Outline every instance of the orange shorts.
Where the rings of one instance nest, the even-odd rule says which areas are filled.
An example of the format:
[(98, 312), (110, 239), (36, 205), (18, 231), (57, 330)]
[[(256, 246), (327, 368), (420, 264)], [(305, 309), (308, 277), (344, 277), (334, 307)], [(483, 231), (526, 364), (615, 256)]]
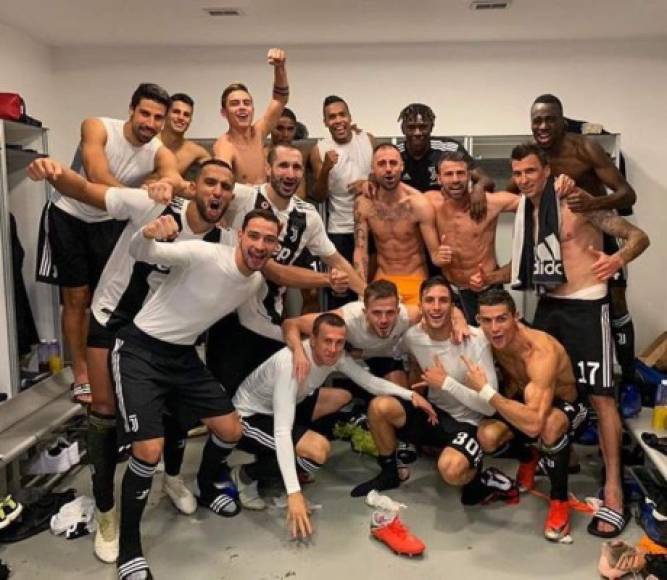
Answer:
[(419, 291), (421, 284), (425, 278), (421, 276), (408, 276), (388, 275), (384, 274), (377, 278), (392, 282), (397, 286), (400, 298), (403, 303), (407, 305), (413, 305), (418, 306), (420, 301), (419, 296)]

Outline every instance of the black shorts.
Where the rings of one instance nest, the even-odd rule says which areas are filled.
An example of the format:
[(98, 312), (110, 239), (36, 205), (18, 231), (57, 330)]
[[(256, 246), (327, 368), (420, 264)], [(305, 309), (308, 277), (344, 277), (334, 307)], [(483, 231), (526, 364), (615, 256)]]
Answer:
[(198, 356), (194, 346), (170, 344), (154, 338), (144, 333), (132, 324), (119, 330), (111, 358), (112, 371), (118, 403), (118, 409), (123, 421), (123, 428), (133, 441), (164, 437), (164, 425), (163, 416), (168, 410), (172, 410), (180, 426), (185, 430), (198, 425), (201, 419), (225, 415), (233, 412), (234, 408), (224, 388), (211, 374)]
[(37, 270), (36, 277), (38, 281), (65, 287), (76, 287), (87, 286), (93, 291), (97, 284), (108, 259), (127, 222), (114, 220), (107, 220), (100, 222), (88, 223), (63, 211), (48, 201), (41, 216), (38, 246)]
[[(242, 418), (243, 435), (237, 446), (241, 450), (258, 456), (275, 453), (274, 422), (273, 415), (256, 414)], [(319, 395), (319, 388), (296, 406), (294, 422), (292, 429), (292, 441), (295, 446), (308, 430), (312, 428), (314, 411)]]
[(400, 440), (418, 445), (427, 445), (442, 448), (450, 447), (462, 453), (468, 461), (471, 467), (477, 467), (482, 460), (483, 452), (477, 438), (477, 426), (469, 423), (457, 421), (444, 411), (434, 406), (439, 420), (438, 424), (432, 426), (428, 421), (428, 417), (424, 412), (416, 408), (408, 401), (397, 399), (401, 404), (406, 414), (406, 421), (404, 426), (396, 431), (396, 435)]
[(590, 300), (567, 299), (540, 297), (533, 322), (534, 327), (550, 334), (562, 344), (570, 358), (578, 385), (587, 395), (608, 396), (613, 397), (615, 393), (612, 374), (613, 356), (613, 346), (610, 323), (610, 316), (608, 299)]
[[(328, 233), (329, 238), (336, 248), (339, 254), (351, 264), (353, 264), (354, 244), (354, 233)], [(356, 299), (356, 294), (350, 290), (343, 294), (334, 294), (331, 289), (326, 289), (326, 305), (328, 310), (336, 309)]]
[[(608, 286), (611, 288), (616, 287), (627, 288), (627, 267), (623, 266), (620, 270), (616, 272), (612, 278), (608, 280)], [(619, 251), (619, 245), (616, 238), (607, 234), (603, 234), (603, 251), (607, 254), (611, 255)]]
[(111, 350), (114, 346), (116, 332), (108, 329), (99, 323), (91, 312), (89, 318), (89, 322), (87, 340), (87, 347), (92, 348), (101, 348)]
[(372, 357), (364, 360), (370, 371), (375, 377), (383, 378), (390, 373), (396, 371), (405, 371), (404, 363), (402, 358), (386, 357)]
[(216, 379), (224, 385), (230, 397), (233, 397), (243, 380), (260, 365), (277, 351), (283, 348), (285, 344), (254, 332), (242, 326), (236, 313), (232, 313), (214, 324), (207, 333), (206, 346), (206, 365)]
[[(575, 401), (571, 403), (563, 400), (559, 398), (555, 398), (552, 403), (552, 407), (561, 411), (566, 415), (569, 423), (567, 433), (571, 441), (575, 440), (583, 429), (585, 421), (588, 415), (588, 408), (585, 398), (579, 395)], [(507, 425), (516, 439), (525, 443), (534, 443), (539, 439), (535, 437), (530, 437), (510, 423), (498, 413), (491, 418)]]

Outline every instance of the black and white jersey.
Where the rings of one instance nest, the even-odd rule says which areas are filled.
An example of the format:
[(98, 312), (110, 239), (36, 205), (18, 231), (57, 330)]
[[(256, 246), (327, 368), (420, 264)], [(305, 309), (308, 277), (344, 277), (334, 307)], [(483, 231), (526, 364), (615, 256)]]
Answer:
[(384, 379), (374, 376), (360, 366), (347, 354), (343, 354), (333, 366), (318, 365), (314, 360), (310, 342), (306, 339), (303, 343), (304, 352), (310, 363), (310, 370), (304, 381), (299, 385), (293, 375), (293, 354), (289, 348), (285, 347), (277, 352), (258, 367), (242, 382), (233, 399), (234, 406), (241, 417), (259, 414), (274, 416), (274, 436), (277, 456), (287, 493), (292, 493), (300, 489), (296, 473), (294, 453), (291, 435), (296, 405), (315, 392), (332, 372), (339, 372), (350, 378), (358, 385), (374, 395), (391, 395), (410, 401), (413, 392)]
[[(314, 256), (326, 258), (336, 253), (336, 248), (327, 236), (323, 222), (315, 207), (295, 196), (292, 196), (286, 209), (282, 211), (270, 202), (265, 185), (255, 187), (237, 185), (234, 190), (235, 196), (226, 213), (227, 222), (234, 231), (240, 230), (245, 214), (254, 209), (269, 209), (277, 216), (281, 224), (280, 247), (274, 257), (275, 261), (284, 265), (292, 265), (306, 249)], [(282, 321), (283, 299), (286, 288), (265, 280), (263, 286), (258, 294), (239, 308), (238, 313), (241, 324), (256, 333), (276, 340), (283, 341), (280, 325)]]
[(465, 356), (473, 363), (482, 367), (486, 374), (488, 383), (494, 390), (498, 390), (496, 373), (491, 348), (482, 331), (478, 328), (470, 327), (470, 337), (459, 344), (455, 344), (450, 340), (434, 340), (428, 336), (420, 323), (411, 327), (405, 334), (400, 346), (415, 358), (420, 367), (424, 369), (431, 367), (435, 356), (439, 358), (447, 374), (445, 381), (439, 388), (428, 387), (428, 399), (433, 405), (446, 412), (457, 421), (478, 425), (481, 419), (494, 414), (496, 410), (475, 392), (464, 384), (467, 369), (461, 357)]
[(130, 242), (130, 253), (135, 260), (170, 267), (170, 272), (156, 291), (148, 299), (134, 319), (134, 324), (143, 332), (154, 338), (171, 344), (194, 345), (198, 337), (216, 321), (234, 310), (244, 301), (254, 296), (260, 288), (263, 278), (259, 271), (246, 276), (238, 268), (235, 257), (236, 247), (218, 243), (211, 243), (201, 240), (190, 240), (177, 243), (158, 242), (144, 238), (141, 231), (137, 231)]
[(224, 234), (220, 229), (216, 228), (205, 234), (195, 234), (187, 223), (186, 212), (189, 201), (177, 197), (167, 206), (154, 202), (143, 189), (121, 188), (109, 188), (105, 197), (108, 212), (111, 218), (128, 221), (103, 271), (92, 301), (91, 310), (93, 315), (98, 323), (110, 330), (115, 331), (132, 320), (150, 294), (155, 291), (169, 271), (169, 267), (136, 261), (128, 254), (131, 238), (140, 228), (161, 215), (172, 215), (179, 227), (178, 242), (193, 239), (205, 239), (209, 241), (220, 241)]
[(397, 146), (400, 152), (404, 165), (404, 167), (401, 179), (406, 184), (423, 192), (431, 190), (440, 190), (440, 185), (437, 179), (437, 165), (442, 153), (449, 151), (461, 151), (467, 154), (466, 150), (461, 143), (453, 139), (447, 138), (442, 139), (431, 139), (429, 151), (421, 159), (414, 159), (407, 151), (405, 142), (401, 142)]

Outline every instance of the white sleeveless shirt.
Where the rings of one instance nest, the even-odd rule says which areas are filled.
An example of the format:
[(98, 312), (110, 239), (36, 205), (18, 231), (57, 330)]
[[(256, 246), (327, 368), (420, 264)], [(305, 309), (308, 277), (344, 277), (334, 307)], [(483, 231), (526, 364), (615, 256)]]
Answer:
[[(104, 125), (107, 135), (105, 147), (105, 154), (110, 172), (114, 177), (126, 187), (131, 188), (139, 187), (144, 181), (155, 169), (155, 157), (162, 144), (156, 136), (146, 144), (137, 147), (131, 144), (123, 134), (124, 120), (101, 117), (99, 119)], [(107, 212), (56, 193), (55, 204), (58, 208), (75, 217), (87, 223), (93, 223), (113, 219)], [(72, 164), (71, 168), (87, 178), (82, 162), (81, 146), (79, 145)]]
[(320, 140), (317, 145), (320, 157), (323, 161), (326, 151), (335, 150), (339, 157), (329, 174), (328, 185), (328, 225), (327, 232), (332, 233), (354, 233), (354, 220), (353, 213), (355, 196), (347, 190), (348, 184), (361, 179), (367, 179), (371, 170), (372, 156), (372, 145), (367, 132), (357, 133), (353, 131), (352, 138), (349, 143), (341, 144), (337, 143), (330, 137)]

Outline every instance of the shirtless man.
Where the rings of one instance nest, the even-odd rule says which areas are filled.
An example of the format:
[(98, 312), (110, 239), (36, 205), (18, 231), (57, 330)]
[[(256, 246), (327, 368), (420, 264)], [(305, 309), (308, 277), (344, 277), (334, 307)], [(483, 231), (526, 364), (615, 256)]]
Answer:
[[(595, 140), (584, 136), (565, 132), (565, 123), (562, 104), (558, 98), (552, 95), (540, 95), (531, 107), (531, 126), (535, 141), (546, 153), (553, 173), (569, 175), (583, 191), (569, 198), (568, 205), (575, 212), (609, 209), (619, 210), (622, 215), (630, 215), (622, 210), (629, 210), (636, 201), (636, 192), (621, 174), (609, 156)], [(634, 382), (634, 327), (626, 302), (627, 279), (622, 269), (609, 281), (611, 320), (617, 357), (622, 370), (622, 383), (627, 384)], [(619, 249), (614, 237), (604, 236), (604, 250), (608, 253), (614, 253)], [(612, 190), (611, 194), (607, 195), (607, 190)]]
[(384, 143), (375, 148), (372, 161), (372, 173), (377, 185), (377, 192), (373, 200), (359, 195), (355, 201), (355, 239), (354, 264), (360, 276), (366, 281), (368, 274), (368, 244), (369, 232), (373, 234), (377, 250), (378, 267), (374, 279), (386, 279), (395, 283), (399, 290), (401, 300), (406, 304), (418, 305), (420, 284), (427, 276), (427, 267), (423, 244), (428, 248), (431, 257), (435, 260), (438, 247), (433, 208), (428, 200), (418, 192), (400, 182), (403, 164), (399, 150), (392, 144)]
[(182, 93), (176, 93), (171, 96), (171, 102), (164, 127), (159, 136), (161, 142), (176, 156), (178, 171), (184, 177), (192, 165), (196, 163), (200, 164), (211, 157), (210, 153), (203, 147), (185, 138), (185, 134), (188, 130), (193, 119), (194, 101), (189, 95)]
[[(536, 239), (526, 239), (524, 246), (532, 245), (533, 263), (523, 272), (513, 256), (512, 277), (515, 289), (536, 289), (542, 292), (534, 318), (534, 326), (548, 332), (562, 343), (572, 361), (579, 385), (585, 388), (599, 421), (600, 446), (606, 469), (604, 500), (607, 514), (616, 514), (606, 518), (594, 518), (589, 529), (590, 534), (612, 537), (618, 535), (627, 522), (627, 514), (623, 509), (620, 456), (621, 424), (614, 396), (607, 282), (625, 265), (640, 255), (649, 245), (648, 235), (610, 210), (574, 212), (566, 199), (557, 201), (560, 218), (559, 229), (545, 239), (538, 234)], [(512, 152), (512, 176), (526, 202), (526, 212), (518, 208), (514, 234), (516, 239), (518, 222), (538, 224), (531, 229), (538, 230), (542, 204), (553, 203), (548, 192), (552, 186), (551, 170), (543, 150), (534, 143), (516, 146)], [(625, 239), (624, 247), (610, 256), (603, 251), (603, 234)], [(549, 285), (535, 285), (535, 276), (548, 273)], [(574, 195), (581, 199), (586, 199), (587, 192), (575, 190)], [(500, 281), (510, 281), (506, 267)]]
[[(528, 442), (537, 442), (551, 483), (550, 506), (544, 529), (547, 540), (556, 541), (564, 539), (570, 532), (568, 493), (568, 459), (575, 432), (583, 423), (587, 411), (583, 394), (579, 394), (569, 356), (561, 344), (546, 333), (529, 328), (519, 322), (519, 315), (511, 295), (503, 289), (490, 289), (480, 297), (478, 318), (481, 328), (491, 345), (493, 353), (504, 378), (499, 393), (488, 386), (486, 373), (480, 366), (466, 362), (469, 369), (469, 380), (465, 383), (497, 411), (497, 417), (481, 422), (477, 436), (484, 452), (491, 454), (515, 438)], [(526, 489), (534, 485), (534, 468), (538, 455), (529, 453), (529, 462), (521, 463), (517, 477), (518, 483)]]
[(289, 89), (285, 66), (286, 56), (284, 50), (273, 48), (267, 54), (268, 63), (274, 67), (273, 97), (264, 114), (257, 122), (253, 123), (254, 113), (254, 102), (246, 86), (241, 83), (234, 83), (225, 88), (221, 97), (221, 114), (229, 122), (229, 130), (218, 139), (213, 147), (214, 157), (223, 159), (234, 168), (237, 183), (258, 184), (264, 183), (266, 177), (263, 145), (264, 141), (278, 121), (283, 110), (288, 101)]
[(462, 308), (469, 324), (476, 324), (475, 319), (477, 312), (478, 291), (476, 285), (481, 272), (498, 269), (495, 248), (496, 231), (499, 215), (504, 212), (515, 212), (520, 198), (514, 194), (507, 192), (486, 193), (486, 215), (480, 220), (474, 220), (471, 215), (471, 192), (470, 188), (471, 160), (467, 153), (460, 151), (448, 151), (443, 153), (438, 164), (438, 180), (441, 186), (441, 191), (430, 191), (425, 194), (435, 209), (437, 231), (440, 244), (438, 251), (438, 262), (442, 267), (443, 273), (450, 283), (454, 284), (458, 292)]

